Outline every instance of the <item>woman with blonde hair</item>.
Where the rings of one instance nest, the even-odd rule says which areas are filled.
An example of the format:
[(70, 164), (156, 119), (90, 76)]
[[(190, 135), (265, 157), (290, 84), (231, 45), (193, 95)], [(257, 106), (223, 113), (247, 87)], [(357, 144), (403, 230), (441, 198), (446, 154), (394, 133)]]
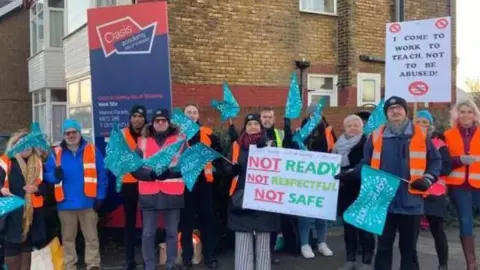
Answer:
[(451, 113), (451, 118), (452, 128), (448, 130), (444, 133), (446, 143), (450, 154), (452, 158), (452, 171), (445, 180), (449, 188), (449, 194), (455, 206), (460, 225), (460, 236), (468, 270), (473, 270), (477, 268), (475, 249), (475, 243), (473, 235), (473, 207), (480, 208), (480, 130), (479, 126), (480, 114), (479, 110), (475, 103), (469, 99), (456, 104)]
[(0, 188), (1, 196), (17, 196), (25, 199), (25, 203), (24, 207), (13, 211), (6, 215), (5, 226), (4, 250), (5, 254), (5, 263), (8, 270), (29, 270), (31, 266), (31, 257), (32, 247), (41, 248), (45, 243), (46, 231), (43, 215), (43, 196), (46, 191), (45, 184), (43, 181), (43, 162), (40, 152), (32, 146), (22, 147), (26, 150), (13, 151), (14, 148), (22, 144), (27, 145), (33, 145), (27, 141), (33, 138), (25, 131), (20, 131), (12, 135), (7, 145), (7, 153), (12, 153), (12, 157), (5, 155), (0, 158)]

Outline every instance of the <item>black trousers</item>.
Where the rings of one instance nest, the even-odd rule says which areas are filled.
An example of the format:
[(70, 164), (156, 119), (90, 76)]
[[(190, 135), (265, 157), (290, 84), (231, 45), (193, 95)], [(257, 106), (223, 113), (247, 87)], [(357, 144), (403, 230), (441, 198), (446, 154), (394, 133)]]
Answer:
[(201, 235), (203, 256), (205, 264), (210, 264), (216, 261), (215, 254), (215, 244), (216, 240), (215, 235), (215, 220), (213, 210), (213, 184), (207, 182), (201, 178), (196, 183), (192, 192), (185, 190), (184, 196), (185, 206), (181, 211), (180, 226), (182, 251), (182, 255), (184, 263), (191, 263), (193, 256), (193, 251), (192, 234), (194, 228), (199, 228)]
[(362, 263), (370, 265), (372, 262), (375, 246), (375, 239), (373, 234), (357, 228), (353, 226), (346, 222), (343, 223), (344, 231), (344, 239), (346, 250), (347, 261), (353, 262), (357, 261), (356, 260), (357, 251), (360, 246), (362, 247)]
[(416, 248), (421, 216), (417, 215), (388, 214), (387, 217), (385, 226), (382, 235), (378, 237), (378, 246), (375, 258), (375, 263), (374, 270), (391, 270), (392, 266), (393, 246), (397, 231), (399, 234), (399, 246), (401, 257), (400, 270), (412, 270), (416, 268), (415, 264)]
[[(448, 241), (445, 233), (444, 226), (444, 221), (443, 217), (431, 216), (426, 216), (427, 220), (428, 220), (431, 233), (434, 239), (435, 247), (439, 263), (439, 266), (447, 266), (448, 262)], [(417, 253), (415, 251), (415, 261), (416, 269), (420, 269), (418, 259)]]
[(127, 263), (135, 263), (135, 243), (136, 227), (136, 223), (138, 204), (139, 195), (138, 190), (138, 183), (124, 183), (122, 186), (122, 192), (124, 211), (125, 220), (124, 235), (125, 255), (125, 259)]

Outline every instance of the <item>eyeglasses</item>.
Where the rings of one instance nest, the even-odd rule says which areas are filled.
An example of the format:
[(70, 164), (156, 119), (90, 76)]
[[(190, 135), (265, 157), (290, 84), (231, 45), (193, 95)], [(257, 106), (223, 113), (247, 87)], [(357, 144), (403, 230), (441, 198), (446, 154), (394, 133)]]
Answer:
[(68, 137), (69, 136), (75, 135), (79, 132), (77, 131), (67, 131), (69, 132), (65, 132), (64, 135)]
[(169, 122), (165, 119), (155, 119), (154, 122), (157, 123), (164, 123)]

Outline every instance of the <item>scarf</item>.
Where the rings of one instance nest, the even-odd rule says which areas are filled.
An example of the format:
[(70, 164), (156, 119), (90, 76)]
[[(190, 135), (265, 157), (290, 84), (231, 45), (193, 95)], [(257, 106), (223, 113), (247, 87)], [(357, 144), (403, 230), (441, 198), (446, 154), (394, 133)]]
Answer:
[[(25, 185), (34, 185), (36, 179), (40, 176), (41, 170), (40, 166), (42, 164), (40, 156), (33, 152), (29, 158), (26, 163), (19, 153), (15, 157), (21, 169), (23, 176), (25, 180)], [(30, 230), (33, 221), (33, 217), (34, 211), (32, 203), (31, 194), (25, 193), (25, 202), (23, 215), (22, 226), (22, 242), (25, 241)]]
[(360, 134), (356, 136), (349, 136), (343, 133), (337, 141), (334, 147), (333, 152), (342, 156), (341, 162), (341, 166), (344, 167), (350, 166), (350, 162), (348, 156), (350, 153), (353, 147), (357, 145), (363, 136), (363, 134)]
[(407, 127), (410, 122), (407, 118), (403, 123), (399, 125), (395, 125), (390, 122), (387, 122), (386, 124), (386, 128), (388, 128), (393, 134), (398, 135), (402, 135), (405, 131)]
[(238, 138), (238, 142), (240, 146), (244, 149), (249, 149), (249, 146), (253, 144), (254, 145), (256, 145), (262, 138), (263, 134), (260, 132), (261, 133), (252, 134), (248, 134), (245, 132)]

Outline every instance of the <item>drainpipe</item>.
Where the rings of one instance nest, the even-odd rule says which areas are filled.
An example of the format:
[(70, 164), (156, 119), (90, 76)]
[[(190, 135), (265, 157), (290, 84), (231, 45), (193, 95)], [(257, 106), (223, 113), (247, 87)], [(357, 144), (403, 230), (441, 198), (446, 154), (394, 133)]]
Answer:
[(404, 2), (405, 4), (404, 0), (395, 0), (395, 21), (399, 22), (404, 21), (404, 11), (405, 9)]

